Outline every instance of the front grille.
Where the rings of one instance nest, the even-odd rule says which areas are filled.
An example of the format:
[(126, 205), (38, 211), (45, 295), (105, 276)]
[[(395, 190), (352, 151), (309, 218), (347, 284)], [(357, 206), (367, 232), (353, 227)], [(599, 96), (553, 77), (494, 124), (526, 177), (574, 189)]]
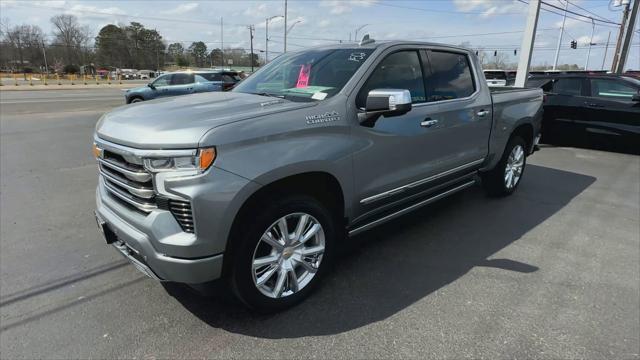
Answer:
[(105, 149), (102, 157), (98, 159), (100, 173), (103, 179), (105, 187), (112, 197), (124, 205), (144, 214), (158, 208), (170, 211), (183, 230), (189, 233), (194, 233), (194, 221), (190, 201), (169, 199), (155, 194), (152, 175), (144, 168), (142, 158), (131, 156), (125, 157)]
[(107, 150), (103, 150), (103, 157), (98, 159), (100, 174), (102, 175), (106, 189), (117, 199), (129, 206), (144, 213), (147, 213), (157, 208), (155, 201), (155, 195), (152, 182), (152, 176), (149, 172), (145, 170), (142, 164), (142, 159), (125, 159), (125, 157)]

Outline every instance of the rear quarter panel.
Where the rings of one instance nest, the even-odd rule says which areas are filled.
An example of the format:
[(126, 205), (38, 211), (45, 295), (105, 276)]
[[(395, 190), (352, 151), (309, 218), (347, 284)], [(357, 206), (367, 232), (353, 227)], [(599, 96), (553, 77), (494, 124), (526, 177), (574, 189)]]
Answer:
[(518, 127), (525, 124), (530, 124), (533, 128), (534, 138), (539, 132), (542, 119), (543, 109), (543, 93), (541, 89), (512, 89), (508, 90), (500, 90), (492, 91), (493, 111), (493, 123), (489, 145), (489, 154), (485, 169), (491, 169), (496, 165), (503, 153), (509, 139), (514, 130)]

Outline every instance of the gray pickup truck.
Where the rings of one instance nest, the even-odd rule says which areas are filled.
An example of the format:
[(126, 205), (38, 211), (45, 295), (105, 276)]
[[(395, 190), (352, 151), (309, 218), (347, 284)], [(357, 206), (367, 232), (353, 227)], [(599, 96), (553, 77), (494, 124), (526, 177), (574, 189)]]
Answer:
[(320, 47), (282, 55), (227, 92), (198, 94), (157, 100), (121, 107), (104, 115), (96, 125), (93, 150), (99, 165), (99, 182), (96, 193), (98, 223), (107, 241), (144, 273), (158, 280), (200, 285), (222, 277), (245, 305), (260, 311), (278, 311), (299, 302), (312, 291), (335, 259), (337, 246), (352, 236), (480, 182), (492, 196), (511, 195), (521, 180), (528, 155), (532, 153), (538, 140), (544, 95), (540, 89), (504, 89), (491, 93), (473, 51), (426, 42), (369, 42)]

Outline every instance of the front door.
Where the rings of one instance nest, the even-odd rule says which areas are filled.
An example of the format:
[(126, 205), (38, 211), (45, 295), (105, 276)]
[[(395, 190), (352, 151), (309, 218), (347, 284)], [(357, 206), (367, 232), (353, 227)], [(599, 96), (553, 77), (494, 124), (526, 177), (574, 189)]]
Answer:
[[(366, 216), (376, 209), (396, 202), (413, 193), (431, 185), (429, 179), (460, 166), (472, 158), (473, 151), (461, 150), (474, 147), (480, 140), (467, 138), (466, 132), (462, 132), (464, 138), (458, 138), (460, 127), (474, 119), (470, 114), (456, 114), (444, 100), (428, 94), (427, 89), (432, 86), (424, 81), (430, 79), (430, 70), (425, 50), (399, 47), (390, 49), (368, 75), (367, 79), (359, 89), (355, 98), (356, 107), (360, 109), (364, 108), (368, 91), (375, 89), (408, 89), (411, 93), (413, 109), (403, 116), (381, 117), (373, 124), (355, 126), (353, 132), (356, 148), (354, 154), (354, 187), (356, 191), (357, 202), (354, 206), (356, 218)], [(476, 136), (487, 141), (490, 122), (490, 114), (487, 121), (487, 134), (477, 134)], [(463, 141), (471, 141), (470, 145), (459, 145)], [(442, 79), (442, 85), (447, 81), (445, 75)], [(483, 149), (489, 147), (486, 142)]]
[(585, 126), (586, 131), (590, 133), (619, 136), (625, 136), (632, 135), (636, 137), (640, 135), (640, 102), (632, 101), (633, 96), (640, 92), (640, 87), (621, 79), (592, 78), (590, 81), (590, 97), (588, 101), (589, 110), (589, 115), (588, 122)]

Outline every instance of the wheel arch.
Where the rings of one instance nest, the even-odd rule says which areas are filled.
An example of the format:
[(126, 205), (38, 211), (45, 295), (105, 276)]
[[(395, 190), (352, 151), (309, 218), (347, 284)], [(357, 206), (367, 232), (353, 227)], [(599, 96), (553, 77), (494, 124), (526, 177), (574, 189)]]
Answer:
[[(328, 208), (335, 217), (338, 229), (344, 228), (346, 223), (345, 198), (344, 190), (336, 176), (326, 171), (307, 171), (271, 179), (268, 183), (261, 182), (262, 186), (249, 195), (244, 201), (236, 213), (231, 226), (225, 249), (223, 273), (227, 272), (233, 257), (234, 245), (234, 240), (243, 229), (243, 225), (256, 209), (260, 207), (272, 197), (296, 194), (311, 196)], [(263, 181), (268, 177), (262, 177)]]

